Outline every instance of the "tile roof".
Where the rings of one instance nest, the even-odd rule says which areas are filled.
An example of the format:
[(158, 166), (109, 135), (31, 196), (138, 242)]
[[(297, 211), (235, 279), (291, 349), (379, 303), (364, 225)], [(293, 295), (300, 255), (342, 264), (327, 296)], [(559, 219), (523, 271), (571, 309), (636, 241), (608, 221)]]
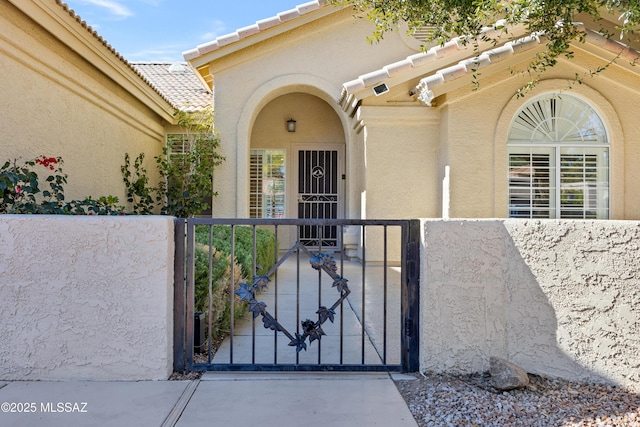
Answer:
[(101, 36), (78, 15), (65, 3), (60, 0), (55, 0), (55, 3), (61, 7), (65, 11), (79, 24), (85, 29), (100, 43), (106, 48), (118, 59), (129, 68), (141, 79), (160, 95), (164, 100), (173, 105), (170, 100), (144, 77), (141, 73)]
[(227, 45), (234, 43), (265, 30), (279, 25), (321, 8), (327, 4), (328, 0), (315, 0), (299, 5), (292, 9), (280, 13), (275, 16), (257, 21), (255, 24), (241, 28), (234, 32), (217, 37), (215, 40), (199, 45), (194, 49), (183, 52), (184, 59), (188, 61)]
[[(431, 102), (435, 96), (432, 90), (442, 84), (469, 75), (489, 65), (498, 63), (517, 54), (535, 48), (546, 39), (543, 34), (532, 34), (507, 43), (502, 46), (488, 50), (476, 57), (466, 59), (455, 65), (438, 70), (433, 74), (420, 80), (415, 89), (419, 100), (427, 106), (431, 106)], [(597, 46), (633, 64), (637, 63), (640, 58), (640, 52), (630, 48), (624, 44), (611, 39), (595, 31), (582, 26), (581, 30), (585, 32), (584, 42)]]
[[(474, 53), (472, 43), (467, 43), (459, 36), (442, 45), (434, 46), (424, 52), (417, 53), (397, 62), (387, 65), (382, 68), (360, 76), (354, 80), (344, 83), (339, 103), (345, 111), (356, 108), (358, 100), (358, 93), (396, 77), (402, 81), (428, 73), (452, 62), (469, 56), (469, 52)], [(499, 37), (504, 30), (506, 25), (504, 21), (498, 21), (491, 27), (483, 28), (483, 36), (478, 42), (483, 47), (489, 46), (491, 42), (482, 42), (483, 38)], [(510, 34), (522, 34), (525, 29), (521, 26), (508, 28)], [(451, 75), (462, 71), (459, 66), (454, 66), (447, 75), (450, 79)]]
[(201, 110), (212, 104), (212, 92), (204, 88), (201, 82), (193, 71), (186, 63), (182, 62), (166, 63), (168, 62), (135, 62), (131, 64), (136, 71), (157, 91), (165, 96), (174, 107), (189, 112)]
[(435, 97), (432, 89), (443, 84), (469, 75), (489, 65), (494, 64), (514, 55), (534, 48), (539, 46), (542, 38), (534, 34), (529, 36), (510, 42), (505, 43), (504, 45), (484, 52), (478, 56), (465, 59), (454, 65), (440, 69), (433, 74), (420, 80), (420, 82), (416, 87), (416, 92), (418, 95), (418, 99), (426, 105), (431, 107), (431, 102)]
[[(430, 107), (435, 95), (432, 90), (443, 84), (468, 76), (489, 65), (495, 64), (522, 52), (527, 51), (539, 46), (544, 40), (544, 36), (540, 34), (531, 34), (506, 43), (501, 46), (486, 50), (477, 56), (470, 56), (474, 51), (463, 44), (459, 38), (455, 38), (442, 46), (435, 46), (427, 51), (410, 56), (403, 60), (387, 65), (382, 68), (363, 75), (354, 80), (344, 83), (341, 95), (338, 101), (344, 111), (349, 111), (353, 114), (359, 104), (359, 100), (374, 93), (369, 91), (366, 95), (359, 95), (363, 90), (371, 88), (398, 76), (402, 81), (406, 81), (420, 74), (425, 75), (414, 89), (418, 100)], [(632, 49), (595, 31), (582, 26), (585, 36), (585, 42), (601, 48), (614, 54), (634, 64), (640, 60), (640, 52)], [(450, 66), (451, 58), (458, 58), (464, 54), (464, 59)], [(499, 27), (502, 23), (498, 22), (495, 27)], [(489, 28), (484, 31), (497, 31)]]

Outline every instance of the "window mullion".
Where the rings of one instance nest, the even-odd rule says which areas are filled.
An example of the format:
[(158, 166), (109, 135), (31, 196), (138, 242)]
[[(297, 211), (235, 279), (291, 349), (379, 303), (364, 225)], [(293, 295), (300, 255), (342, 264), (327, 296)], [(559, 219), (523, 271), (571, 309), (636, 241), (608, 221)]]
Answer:
[(554, 150), (554, 191), (553, 193), (555, 209), (555, 218), (558, 219), (562, 217), (561, 193), (562, 187), (561, 177), (562, 175), (561, 150), (558, 145)]
[(547, 94), (536, 98), (523, 106), (514, 119), (509, 132), (509, 216), (514, 217), (545, 217), (557, 219), (564, 218), (607, 218), (609, 214), (610, 169), (608, 153), (610, 148), (604, 126), (599, 116), (587, 103), (568, 95), (561, 97), (557, 94)]

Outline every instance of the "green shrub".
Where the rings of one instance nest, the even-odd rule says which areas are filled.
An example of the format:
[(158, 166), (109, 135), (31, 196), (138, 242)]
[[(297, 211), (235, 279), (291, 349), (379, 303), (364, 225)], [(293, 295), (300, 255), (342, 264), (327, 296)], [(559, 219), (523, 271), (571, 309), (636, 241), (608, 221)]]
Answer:
[(167, 135), (167, 144), (163, 149), (163, 154), (155, 157), (157, 170), (160, 177), (158, 185), (153, 185), (143, 164), (145, 155), (141, 152), (132, 162), (128, 153), (125, 154), (125, 162), (121, 169), (127, 193), (127, 201), (133, 204), (133, 211), (137, 214), (150, 214), (159, 210), (162, 215), (168, 215), (184, 218), (192, 217), (210, 209), (212, 197), (216, 197), (218, 193), (213, 191), (212, 181), (214, 169), (226, 159), (217, 152), (220, 142), (213, 125), (214, 112), (212, 108), (206, 108), (201, 111), (190, 113), (179, 110), (175, 112), (177, 123), (185, 133)]
[[(243, 273), (246, 278), (252, 278), (254, 274), (253, 261), (253, 228), (246, 226), (235, 226), (235, 241), (234, 254), (238, 263), (241, 265)], [(276, 250), (274, 233), (268, 230), (256, 228), (256, 245), (257, 275), (265, 275), (275, 262)], [(212, 228), (212, 246), (216, 249), (228, 255), (231, 253), (231, 226), (215, 225)], [(200, 226), (196, 228), (196, 242), (205, 245), (209, 245), (209, 226)]]
[[(83, 200), (65, 201), (64, 186), (67, 182), (67, 175), (62, 171), (63, 161), (61, 157), (50, 157), (42, 155), (19, 165), (17, 160), (7, 161), (0, 168), (0, 214), (55, 214), (78, 215), (125, 215), (124, 207), (118, 205), (118, 199), (114, 196), (108, 196), (95, 199), (88, 197)], [(45, 178), (41, 178), (37, 175), (43, 172), (49, 175)]]
[[(214, 339), (220, 335), (228, 332), (230, 328), (230, 285), (231, 276), (230, 257), (214, 249), (210, 259), (208, 246), (197, 245), (195, 251), (195, 269), (194, 310), (206, 313), (205, 319), (208, 328), (209, 298), (209, 266), (211, 260), (211, 320), (212, 328), (211, 332)], [(234, 296), (235, 305), (234, 310), (234, 319), (244, 316), (247, 310), (246, 304), (238, 301), (238, 298)], [(242, 272), (239, 264), (234, 264), (234, 290), (243, 279)]]
[[(195, 271), (194, 307), (196, 311), (209, 313), (209, 266), (211, 260), (211, 309), (212, 339), (228, 332), (230, 327), (230, 282), (231, 278), (230, 255), (230, 226), (218, 225), (211, 227), (212, 235), (212, 250), (210, 258), (209, 251), (209, 226), (196, 226)], [(240, 282), (251, 282), (253, 275), (252, 253), (253, 249), (253, 232), (251, 227), (235, 227), (235, 245), (234, 282), (233, 290), (237, 289)], [(268, 230), (256, 229), (256, 252), (257, 262), (260, 266), (257, 271), (257, 275), (264, 275), (275, 263), (275, 235)], [(247, 311), (246, 301), (241, 302), (234, 294), (234, 319), (244, 316)], [(208, 326), (208, 313), (205, 317)]]

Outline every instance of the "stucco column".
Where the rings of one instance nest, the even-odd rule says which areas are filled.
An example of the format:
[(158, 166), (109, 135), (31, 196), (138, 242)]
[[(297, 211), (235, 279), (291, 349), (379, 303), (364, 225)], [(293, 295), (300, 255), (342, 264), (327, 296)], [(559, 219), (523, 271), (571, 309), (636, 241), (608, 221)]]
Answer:
[[(439, 130), (439, 117), (436, 111), (424, 106), (390, 107), (383, 106), (367, 106), (360, 108), (359, 117), (364, 123), (364, 191), (361, 203), (363, 215), (370, 219), (407, 219), (440, 216), (440, 196), (438, 164)], [(369, 256), (376, 257), (380, 255), (369, 247)], [(368, 239), (371, 244), (373, 239)]]
[(371, 218), (405, 218), (436, 217), (440, 215), (438, 163), (439, 129), (439, 115), (437, 111), (424, 106), (412, 107), (390, 107), (366, 106), (361, 108), (359, 114), (365, 125), (364, 170), (366, 197), (363, 201), (366, 205), (366, 217)]

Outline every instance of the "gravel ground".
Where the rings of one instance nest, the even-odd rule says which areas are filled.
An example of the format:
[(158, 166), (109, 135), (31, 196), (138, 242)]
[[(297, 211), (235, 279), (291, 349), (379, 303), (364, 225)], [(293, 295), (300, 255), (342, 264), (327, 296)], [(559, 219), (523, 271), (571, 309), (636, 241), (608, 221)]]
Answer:
[(542, 426), (640, 426), (640, 393), (636, 390), (607, 385), (570, 382), (530, 375), (530, 385), (523, 389), (501, 392), (491, 387), (489, 373), (459, 376), (428, 374), (423, 376), (416, 374), (416, 379), (396, 381), (396, 385), (407, 403), (419, 426)]

